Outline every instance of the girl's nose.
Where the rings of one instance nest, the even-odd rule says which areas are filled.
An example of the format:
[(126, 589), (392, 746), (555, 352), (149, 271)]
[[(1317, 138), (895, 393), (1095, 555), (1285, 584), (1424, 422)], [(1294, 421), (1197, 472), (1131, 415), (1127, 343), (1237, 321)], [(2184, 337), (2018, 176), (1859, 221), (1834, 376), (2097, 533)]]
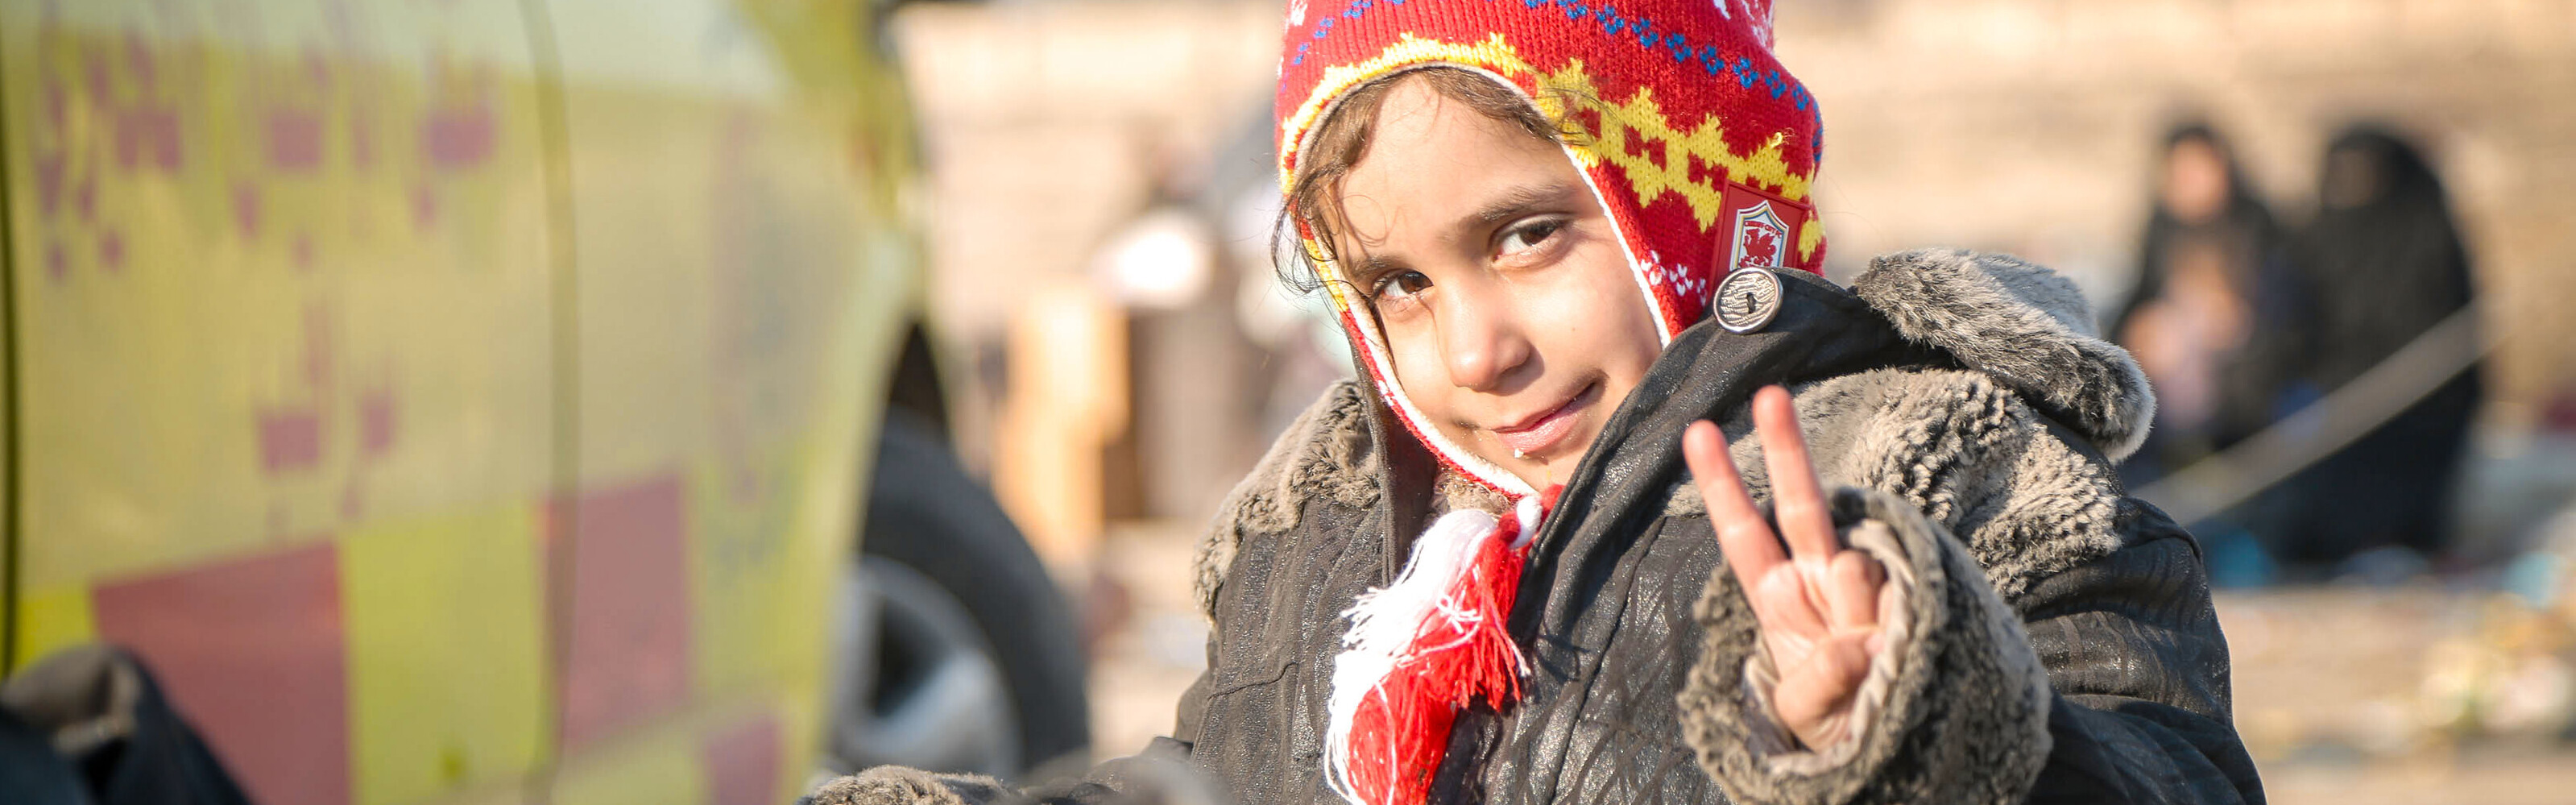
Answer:
[(1469, 298), (1487, 296), (1475, 294), (1450, 294), (1448, 307), (1438, 319), (1443, 357), (1452, 385), (1474, 391), (1485, 392), (1494, 390), (1533, 357), (1534, 351), (1518, 325), (1506, 298)]

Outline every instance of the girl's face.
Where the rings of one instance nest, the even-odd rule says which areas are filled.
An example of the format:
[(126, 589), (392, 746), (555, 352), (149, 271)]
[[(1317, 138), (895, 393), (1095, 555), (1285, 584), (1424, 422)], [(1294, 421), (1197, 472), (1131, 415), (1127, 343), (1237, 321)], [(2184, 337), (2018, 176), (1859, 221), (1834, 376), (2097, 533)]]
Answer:
[(1643, 295), (1602, 208), (1560, 147), (1433, 92), (1418, 79), (1392, 86), (1378, 111), (1369, 150), (1341, 182), (1337, 253), (1346, 276), (1375, 307), (1399, 384), (1419, 411), (1452, 441), (1542, 489), (1562, 479), (1589, 446), (1614, 408), (1643, 377), (1662, 349)]

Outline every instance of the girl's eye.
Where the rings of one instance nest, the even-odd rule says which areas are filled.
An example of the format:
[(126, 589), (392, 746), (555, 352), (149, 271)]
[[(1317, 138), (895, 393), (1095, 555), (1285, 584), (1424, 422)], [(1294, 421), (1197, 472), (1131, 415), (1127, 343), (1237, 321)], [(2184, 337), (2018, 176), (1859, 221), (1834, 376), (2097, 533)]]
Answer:
[(1371, 293), (1371, 297), (1380, 300), (1410, 298), (1431, 287), (1432, 283), (1428, 277), (1417, 271), (1397, 271), (1378, 279)]
[(1504, 233), (1497, 246), (1499, 255), (1512, 255), (1534, 248), (1563, 228), (1565, 222), (1558, 220), (1544, 220), (1516, 227)]

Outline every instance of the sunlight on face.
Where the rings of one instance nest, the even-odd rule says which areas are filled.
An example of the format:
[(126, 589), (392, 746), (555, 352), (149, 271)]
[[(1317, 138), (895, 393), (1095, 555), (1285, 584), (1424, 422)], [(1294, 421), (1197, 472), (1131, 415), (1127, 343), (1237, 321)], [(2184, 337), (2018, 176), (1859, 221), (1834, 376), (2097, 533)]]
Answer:
[(1342, 234), (1335, 246), (1347, 277), (1371, 302), (1383, 329), (1398, 381), (1411, 401), (1447, 438), (1540, 488), (1564, 479), (1625, 395), (1640, 382), (1662, 349), (1642, 292), (1628, 265), (1611, 222), (1560, 147), (1435, 93), (1419, 81), (1403, 81), (1385, 96), (1367, 154), (1348, 174), (1341, 188)]

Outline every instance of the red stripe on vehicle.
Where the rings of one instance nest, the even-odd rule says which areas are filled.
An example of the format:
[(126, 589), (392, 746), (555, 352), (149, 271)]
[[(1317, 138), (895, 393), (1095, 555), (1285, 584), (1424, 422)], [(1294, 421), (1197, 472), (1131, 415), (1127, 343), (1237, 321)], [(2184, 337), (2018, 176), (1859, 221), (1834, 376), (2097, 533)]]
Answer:
[(782, 801), (776, 790), (780, 778), (781, 726), (774, 714), (763, 715), (716, 732), (706, 738), (700, 749), (707, 779), (710, 805), (770, 805)]
[(296, 549), (99, 586), (93, 592), (94, 621), (103, 640), (131, 649), (143, 658), (172, 702), (201, 733), (253, 800), (264, 805), (343, 805), (350, 800), (346, 652), (335, 545), (325, 540)]
[(584, 493), (576, 504), (568, 548), (550, 554), (570, 561), (570, 615), (563, 659), (562, 741), (573, 752), (591, 741), (675, 710), (687, 700), (690, 687), (690, 613), (684, 489), (675, 475), (632, 485)]

